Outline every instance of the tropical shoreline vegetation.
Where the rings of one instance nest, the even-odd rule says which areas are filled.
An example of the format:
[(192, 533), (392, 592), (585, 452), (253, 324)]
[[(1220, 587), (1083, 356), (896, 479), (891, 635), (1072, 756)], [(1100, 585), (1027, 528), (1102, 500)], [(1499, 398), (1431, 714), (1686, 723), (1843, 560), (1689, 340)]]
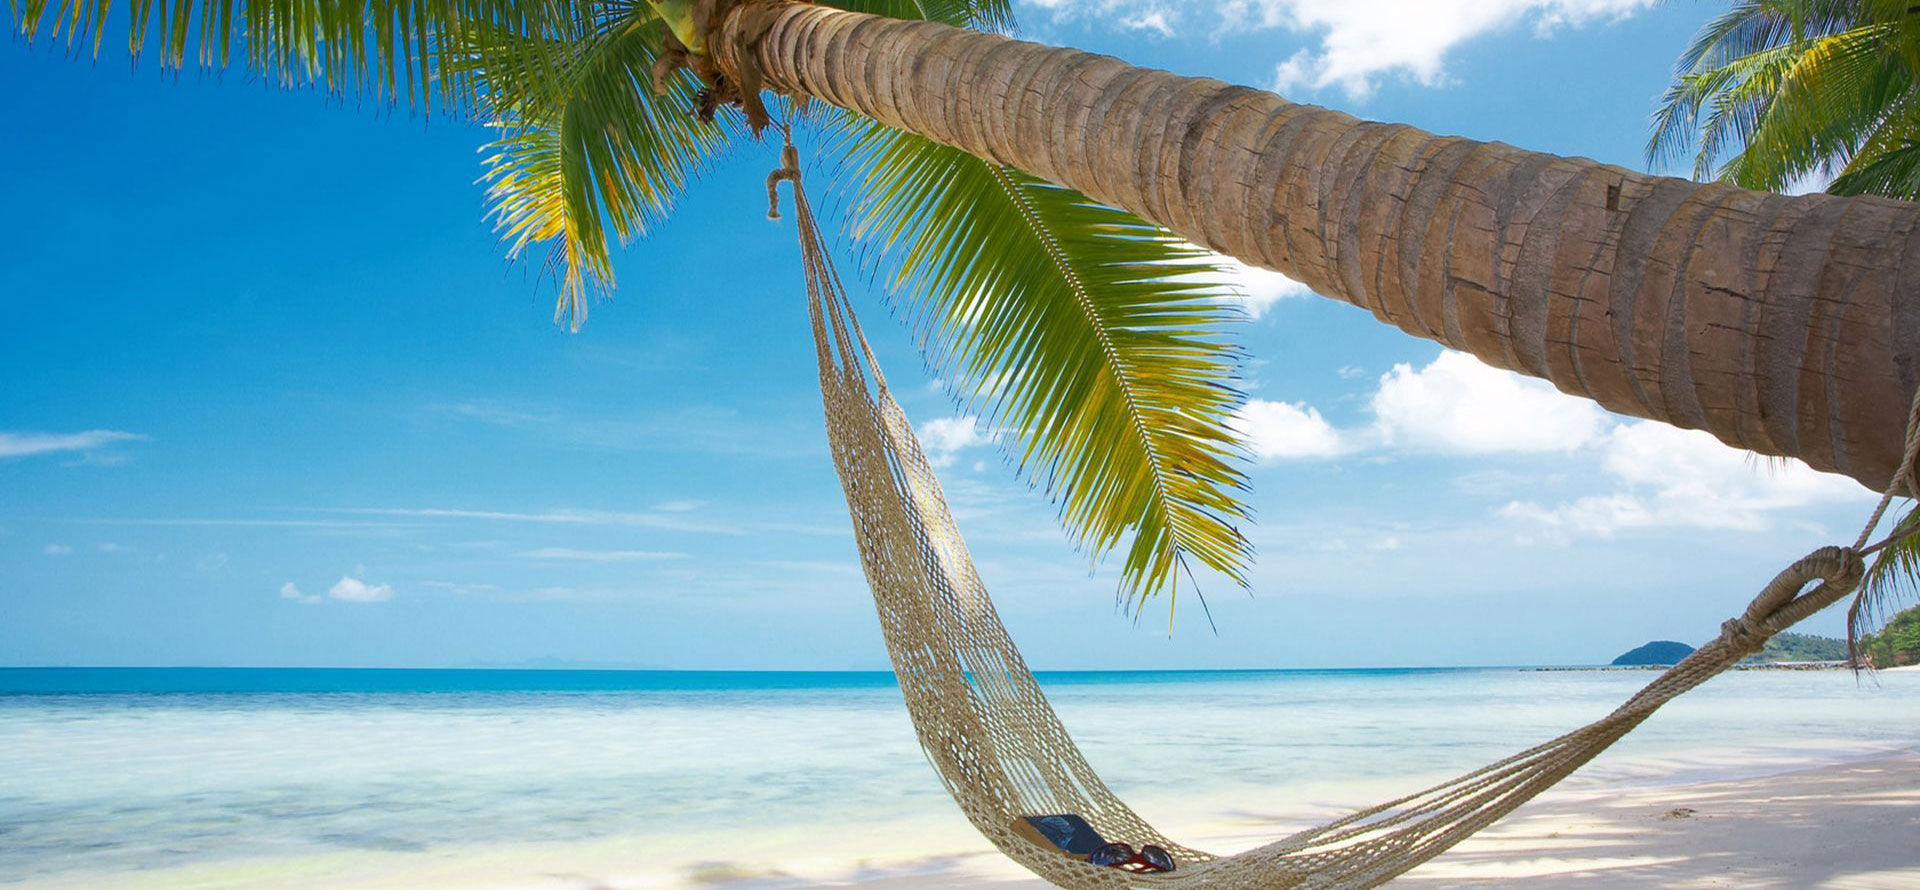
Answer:
[(1920, 606), (1913, 606), (1893, 615), (1879, 631), (1865, 636), (1860, 641), (1860, 648), (1874, 668), (1906, 667), (1920, 664)]

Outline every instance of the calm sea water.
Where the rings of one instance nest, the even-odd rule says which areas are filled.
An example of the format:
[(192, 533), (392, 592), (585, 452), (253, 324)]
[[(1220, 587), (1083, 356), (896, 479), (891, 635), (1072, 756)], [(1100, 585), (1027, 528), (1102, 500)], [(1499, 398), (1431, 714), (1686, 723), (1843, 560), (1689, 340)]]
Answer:
[[(908, 859), (983, 848), (950, 804), (918, 751), (890, 675), (873, 673), (163, 669), (0, 669), (0, 885), (28, 887), (304, 887), (393, 885), (486, 888), (516, 886), (636, 886), (781, 870), (798, 862)], [(1057, 673), (1041, 677), (1063, 718), (1106, 779), (1149, 817), (1184, 836), (1218, 835), (1238, 825), (1305, 820), (1440, 780), (1597, 718), (1653, 675), (1642, 672), (1500, 670)], [(1920, 746), (1920, 675), (1894, 673), (1863, 682), (1844, 672), (1731, 673), (1675, 703), (1571, 783), (1574, 792), (1602, 793), (1623, 783), (1695, 781), (1903, 751)]]

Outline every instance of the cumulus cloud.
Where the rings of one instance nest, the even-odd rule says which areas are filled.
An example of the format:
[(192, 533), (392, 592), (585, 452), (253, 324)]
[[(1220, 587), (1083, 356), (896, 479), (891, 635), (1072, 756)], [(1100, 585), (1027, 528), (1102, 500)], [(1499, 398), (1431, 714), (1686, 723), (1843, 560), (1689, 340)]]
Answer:
[(968, 415), (954, 418), (940, 418), (928, 421), (919, 426), (916, 432), (931, 464), (936, 467), (952, 466), (960, 452), (968, 448), (991, 443), (992, 439), (980, 430), (977, 416)]
[(687, 553), (633, 550), (584, 550), (555, 547), (549, 547), (518, 553), (519, 557), (532, 559), (601, 562), (657, 561), (691, 558)]
[(127, 432), (108, 430), (91, 430), (77, 433), (54, 433), (0, 432), (0, 459), (17, 458), (64, 452), (89, 452), (117, 442), (144, 440), (146, 436)]
[(380, 602), (390, 600), (394, 594), (391, 586), (384, 584), (369, 584), (363, 580), (348, 576), (344, 576), (329, 589), (328, 595), (335, 600), (360, 603)]
[(1228, 0), (1215, 4), (1174, 4), (1159, 0), (1034, 0), (1058, 19), (1088, 17), (1134, 31), (1145, 26), (1164, 34), (1197, 31), (1206, 34), (1273, 29), (1314, 37), (1317, 43), (1276, 64), (1273, 86), (1279, 92), (1338, 88), (1353, 98), (1366, 98), (1384, 75), (1400, 75), (1427, 87), (1446, 83), (1445, 58), (1452, 49), (1479, 36), (1528, 24), (1536, 35), (1546, 35), (1561, 27), (1575, 27), (1620, 19), (1653, 6), (1657, 0), (1308, 0)]
[(1444, 60), (1450, 49), (1481, 35), (1529, 22), (1542, 37), (1560, 26), (1577, 26), (1622, 18), (1653, 5), (1654, 0), (1370, 0), (1364, 4), (1341, 0), (1243, 0), (1223, 5), (1225, 17), (1240, 24), (1320, 34), (1318, 47), (1301, 51), (1276, 66), (1274, 88), (1283, 93), (1302, 89), (1321, 90), (1337, 86), (1355, 100), (1370, 96), (1381, 74), (1401, 74), (1426, 87), (1446, 83)]
[(1384, 376), (1371, 402), (1383, 443), (1411, 450), (1464, 454), (1570, 452), (1595, 441), (1613, 424), (1608, 414), (1592, 402), (1562, 393), (1546, 382), (1490, 367), (1465, 354), (1447, 351), (1421, 370), (1401, 363)]
[(1463, 353), (1444, 352), (1428, 365), (1399, 364), (1381, 378), (1371, 399), (1372, 423), (1337, 428), (1306, 402), (1249, 401), (1234, 422), (1250, 449), (1261, 460), (1325, 458), (1381, 451), (1461, 457), (1561, 454), (1569, 461), (1552, 479), (1582, 478), (1596, 481), (1599, 492), (1558, 503), (1542, 503), (1523, 494), (1540, 477), (1492, 467), (1460, 477), (1455, 486), (1468, 494), (1509, 499), (1499, 514), (1527, 527), (1523, 537), (1566, 538), (1575, 534), (1610, 535), (1627, 530), (1681, 527), (1741, 531), (1766, 531), (1780, 514), (1815, 505), (1872, 501), (1873, 494), (1846, 477), (1818, 472), (1799, 461), (1758, 458), (1722, 443), (1709, 434), (1650, 421), (1622, 420), (1586, 400), (1561, 393), (1548, 383), (1490, 367)]
[(1774, 513), (1826, 503), (1870, 502), (1874, 495), (1849, 478), (1815, 471), (1798, 460), (1763, 460), (1725, 445), (1703, 431), (1683, 430), (1655, 422), (1635, 421), (1616, 425), (1603, 440), (1600, 471), (1618, 486), (1618, 490), (1547, 507), (1528, 500), (1513, 500), (1500, 511), (1506, 517), (1549, 530), (1607, 536), (1621, 531), (1655, 527), (1685, 527), (1760, 532), (1772, 527)]
[(1345, 438), (1314, 408), (1304, 403), (1292, 403), (1254, 399), (1247, 402), (1234, 417), (1232, 424), (1255, 457), (1261, 460), (1322, 458), (1338, 456), (1350, 450)]

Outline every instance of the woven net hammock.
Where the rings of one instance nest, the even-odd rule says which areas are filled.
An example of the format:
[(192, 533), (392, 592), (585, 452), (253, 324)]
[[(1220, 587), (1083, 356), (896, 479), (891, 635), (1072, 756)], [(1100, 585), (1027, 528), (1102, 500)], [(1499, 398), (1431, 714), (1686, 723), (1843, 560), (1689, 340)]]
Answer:
[[(1004, 853), (1044, 879), (1069, 890), (1172, 888), (1355, 890), (1383, 885), (1504, 816), (1591, 760), (1669, 701), (1760, 650), (1767, 638), (1852, 593), (1863, 577), (1862, 555), (1886, 545), (1821, 548), (1781, 572), (1723, 632), (1599, 721), (1449, 781), (1238, 854), (1219, 856), (1171, 841), (1118, 799), (1094, 771), (1067, 733), (998, 617), (909, 420), (892, 397), (824, 248), (789, 145), (767, 186), (774, 201), (779, 180), (791, 181), (830, 446), (893, 667), (920, 742), (951, 795), (974, 826)], [(1025, 816), (1077, 813), (1105, 838), (1163, 846), (1179, 865), (1173, 872), (1146, 873), (1096, 866), (1063, 852), (1027, 827)], [(1914, 476), (1914, 434), (1899, 479)]]

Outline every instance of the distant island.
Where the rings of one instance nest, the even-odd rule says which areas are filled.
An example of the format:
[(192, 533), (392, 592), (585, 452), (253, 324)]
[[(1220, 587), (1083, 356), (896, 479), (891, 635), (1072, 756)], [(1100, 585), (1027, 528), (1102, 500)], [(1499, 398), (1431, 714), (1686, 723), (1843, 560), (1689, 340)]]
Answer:
[[(1768, 641), (1762, 652), (1741, 660), (1744, 665), (1816, 662), (1846, 662), (1849, 657), (1845, 640), (1791, 632), (1778, 634)], [(1694, 647), (1676, 641), (1653, 641), (1624, 653), (1613, 660), (1610, 666), (1666, 666), (1676, 664), (1694, 651)], [(1915, 643), (1920, 643), (1920, 609), (1910, 610), (1912, 630), (1916, 636)], [(1901, 619), (1897, 617), (1889, 627), (1890, 633)], [(1915, 660), (1920, 660), (1920, 651), (1912, 654)]]
[(1675, 641), (1653, 641), (1635, 648), (1615, 658), (1610, 664), (1614, 666), (1666, 666), (1676, 664), (1694, 651), (1694, 647)]
[(1742, 660), (1743, 664), (1767, 664), (1787, 662), (1843, 662), (1849, 659), (1846, 642), (1840, 639), (1811, 635), (1783, 632), (1769, 640), (1762, 652)]

